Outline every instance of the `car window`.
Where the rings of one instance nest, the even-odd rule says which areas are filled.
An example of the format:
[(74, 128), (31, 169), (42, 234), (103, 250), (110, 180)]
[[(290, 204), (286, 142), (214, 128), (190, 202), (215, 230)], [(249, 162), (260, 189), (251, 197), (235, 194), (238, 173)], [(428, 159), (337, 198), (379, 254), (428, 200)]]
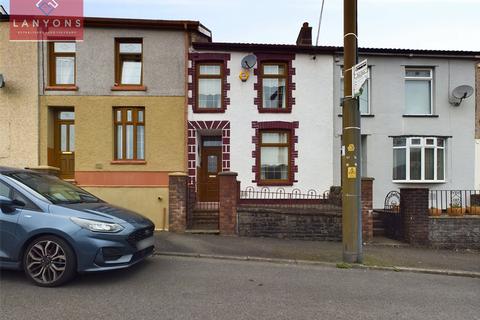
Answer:
[(9, 174), (7, 176), (20, 182), (46, 198), (50, 201), (55, 204), (91, 203), (97, 203), (102, 202), (101, 200), (84, 190), (61, 180), (55, 177), (29, 172), (21, 172)]
[(22, 194), (16, 190), (13, 190), (13, 199), (15, 200), (19, 200), (25, 203), (26, 204), (24, 208), (24, 209), (32, 211), (37, 211), (42, 212), (42, 210), (30, 200)]
[(0, 196), (2, 196), (10, 199), (11, 197), (11, 188), (7, 185), (0, 181)]

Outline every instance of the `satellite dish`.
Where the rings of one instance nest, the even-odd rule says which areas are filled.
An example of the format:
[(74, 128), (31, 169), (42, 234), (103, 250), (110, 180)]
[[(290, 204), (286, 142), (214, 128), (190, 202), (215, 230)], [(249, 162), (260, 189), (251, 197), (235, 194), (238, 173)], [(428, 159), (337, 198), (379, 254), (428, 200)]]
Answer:
[(470, 97), (474, 92), (474, 91), (473, 87), (466, 85), (456, 87), (452, 92), (452, 95), (455, 100), (450, 102), (455, 106), (459, 106), (463, 100)]
[(246, 56), (242, 59), (242, 60), (241, 64), (242, 68), (247, 69), (251, 69), (256, 65), (257, 59), (255, 55), (251, 54)]

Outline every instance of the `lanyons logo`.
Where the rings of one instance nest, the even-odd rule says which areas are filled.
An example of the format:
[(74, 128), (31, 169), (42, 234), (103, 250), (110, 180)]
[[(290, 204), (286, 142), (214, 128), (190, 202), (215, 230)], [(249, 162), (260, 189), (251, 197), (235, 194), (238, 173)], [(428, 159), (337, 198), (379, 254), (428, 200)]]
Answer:
[(57, 1), (55, 0), (41, 0), (36, 3), (36, 7), (46, 15), (49, 16), (59, 5)]

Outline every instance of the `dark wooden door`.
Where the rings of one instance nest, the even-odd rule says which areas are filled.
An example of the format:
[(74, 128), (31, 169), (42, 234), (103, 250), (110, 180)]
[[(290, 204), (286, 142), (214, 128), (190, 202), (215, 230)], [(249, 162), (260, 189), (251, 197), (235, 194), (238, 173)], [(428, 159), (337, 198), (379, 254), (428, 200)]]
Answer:
[(60, 167), (60, 177), (63, 179), (73, 179), (75, 171), (75, 135), (74, 112), (66, 111), (57, 112), (55, 128), (55, 155), (59, 169)]
[(222, 147), (202, 147), (201, 166), (199, 172), (199, 183), (198, 187), (199, 195), (199, 200), (202, 202), (217, 202), (219, 199), (219, 190), (218, 173), (221, 172), (222, 164)]

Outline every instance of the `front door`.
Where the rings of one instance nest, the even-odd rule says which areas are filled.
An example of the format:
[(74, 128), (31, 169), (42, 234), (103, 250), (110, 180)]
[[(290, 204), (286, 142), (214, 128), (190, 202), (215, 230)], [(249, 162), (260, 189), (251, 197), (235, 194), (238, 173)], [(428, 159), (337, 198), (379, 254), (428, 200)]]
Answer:
[(199, 172), (199, 183), (198, 187), (199, 199), (202, 202), (215, 202), (219, 201), (219, 190), (218, 173), (222, 171), (222, 147), (217, 145), (219, 142), (221, 146), (221, 140), (218, 140), (217, 137), (207, 137), (203, 139), (203, 145), (201, 151), (201, 164)]
[(55, 135), (55, 154), (57, 165), (60, 169), (60, 177), (63, 179), (74, 179), (75, 163), (75, 123), (74, 125), (75, 113), (72, 111), (61, 111), (56, 114)]

